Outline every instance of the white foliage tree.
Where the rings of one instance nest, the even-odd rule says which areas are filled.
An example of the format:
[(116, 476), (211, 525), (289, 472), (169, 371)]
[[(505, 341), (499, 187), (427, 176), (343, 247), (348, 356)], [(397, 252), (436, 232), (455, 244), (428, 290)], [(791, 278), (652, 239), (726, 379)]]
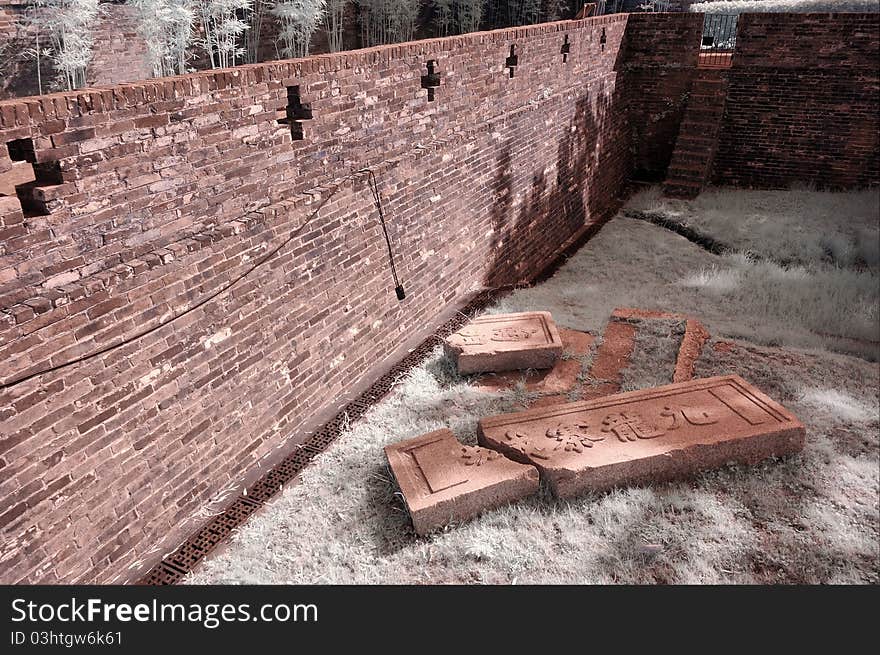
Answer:
[(541, 8), (541, 4), (540, 0), (509, 0), (508, 4), (511, 22), (512, 25), (527, 25), (539, 22)]
[(282, 45), (281, 54), (286, 57), (304, 57), (308, 55), (312, 35), (324, 16), (326, 8), (326, 0), (280, 0), (270, 12), (278, 18), (280, 25), (278, 40)]
[(434, 15), (438, 36), (443, 37), (452, 34), (462, 34), (479, 30), (483, 15), (485, 0), (433, 0)]
[(489, 22), (493, 27), (514, 26), (533, 24), (540, 21), (542, 0), (487, 0), (486, 6)]
[[(23, 49), (20, 53), (24, 58), (31, 58), (35, 60), (38, 92), (42, 95), (43, 91), (42, 68), (43, 59), (50, 57), (50, 50), (46, 45), (47, 41), (42, 32), (42, 27), (40, 21), (40, 12), (45, 5), (44, 0), (28, 0), (23, 17), (23, 23), (25, 30), (34, 38), (34, 45)], [(7, 50), (11, 53), (12, 40), (4, 42), (4, 47), (0, 55), (4, 55), (1, 61), (11, 64), (13, 60), (12, 56), (7, 57)]]
[(485, 3), (484, 0), (456, 0), (454, 3), (455, 17), (456, 23), (459, 33), (464, 33), (473, 32), (479, 30), (483, 17)]
[(669, 12), (670, 0), (648, 0), (637, 6), (639, 9), (646, 12)]
[(420, 6), (419, 0), (360, 0), (357, 2), (360, 14), (361, 33), (363, 44), (369, 46), (410, 41), (413, 37)]
[(51, 60), (55, 69), (63, 79), (65, 87), (70, 90), (85, 86), (87, 68), (93, 56), (94, 34), (95, 24), (100, 14), (99, 0), (34, 0), (30, 3), (32, 7), (31, 20), (36, 32), (36, 50), (38, 57), (45, 56)]
[(325, 25), (327, 31), (329, 48), (331, 52), (337, 52), (344, 49), (343, 37), (345, 12), (349, 4), (349, 0), (327, 0), (326, 4)]
[(251, 14), (254, 0), (195, 0), (196, 12), (202, 27), (202, 37), (201, 44), (208, 55), (212, 68), (222, 68), (232, 66), (246, 55), (246, 48), (242, 46), (243, 36), (250, 25), (243, 19)]
[(253, 0), (253, 5), (248, 17), (248, 28), (245, 33), (245, 38), (246, 42), (245, 49), (245, 57), (248, 63), (258, 63), (260, 54), (260, 46), (263, 26), (267, 13), (269, 13), (273, 5), (272, 0)]
[(597, 8), (597, 14), (610, 14), (623, 12), (625, 8), (624, 0), (599, 0)]
[(129, 0), (129, 4), (135, 8), (138, 19), (138, 31), (147, 46), (146, 57), (155, 77), (185, 73), (188, 50), (193, 39), (195, 15), (193, 7), (193, 0)]
[(432, 0), (434, 14), (434, 18), (437, 29), (438, 36), (443, 37), (448, 36), (453, 28), (454, 14), (454, 8), (455, 0)]
[(726, 0), (724, 1), (709, 1), (692, 4), (689, 9), (691, 12), (732, 14), (747, 13), (774, 13), (779, 12), (802, 13), (855, 12), (875, 13), (880, 11), (880, 1), (876, 0)]

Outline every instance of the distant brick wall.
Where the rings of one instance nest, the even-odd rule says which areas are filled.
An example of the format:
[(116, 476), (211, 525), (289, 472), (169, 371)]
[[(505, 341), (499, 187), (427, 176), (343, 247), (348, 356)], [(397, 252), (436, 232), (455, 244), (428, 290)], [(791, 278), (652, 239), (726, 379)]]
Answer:
[(627, 31), (627, 55), (624, 65), (627, 71), (633, 95), (630, 118), (631, 138), (634, 152), (633, 173), (638, 180), (659, 181), (664, 179), (672, 154), (687, 101), (688, 94), (696, 68), (703, 22), (703, 14), (680, 13), (658, 14), (630, 14)]
[[(145, 44), (137, 32), (133, 7), (111, 2), (102, 2), (100, 15), (94, 29), (93, 58), (87, 69), (88, 84), (100, 85), (140, 80), (150, 77), (151, 71), (145, 62)], [(0, 0), (0, 93), (0, 99), (30, 95), (39, 93), (35, 58), (21, 56), (22, 51), (36, 47), (30, 32), (22, 23), (26, 6), (24, 0)], [(51, 64), (45, 57), (41, 66), (43, 78), (43, 90), (48, 91), (54, 77)]]
[(88, 85), (103, 85), (147, 79), (153, 74), (146, 62), (146, 46), (138, 32), (135, 11), (132, 7), (125, 5), (105, 4), (98, 28), (95, 33), (93, 57), (88, 69)]
[(746, 14), (739, 17), (737, 44), (732, 67), (728, 72), (728, 95), (713, 175), (714, 183), (761, 187), (786, 187), (794, 183), (812, 183), (824, 188), (847, 188), (878, 183), (878, 134), (880, 130), (878, 96), (878, 75), (880, 44), (880, 14), (842, 14)]
[[(624, 76), (617, 66), (628, 17), (620, 15), (423, 42), (0, 103), (0, 158), (32, 157), (38, 169), (36, 186), (23, 190), (25, 214), (11, 197), (0, 202), (0, 298), (0, 381), (91, 353), (165, 322), (151, 334), (88, 361), (0, 390), (0, 507), (0, 556), (3, 582), (129, 580), (182, 539), (205, 502), (240, 484), (317, 413), (451, 302), (459, 301), (477, 287), (517, 281), (538, 269), (585, 226), (608, 217), (629, 170)], [(377, 218), (365, 180), (344, 175), (368, 165), (377, 171), (408, 298), (401, 304), (395, 299)], [(174, 321), (166, 321), (238, 278), (320, 208), (319, 214), (290, 244), (220, 297)], [(304, 140), (291, 141), (291, 127), (279, 124), (295, 85), (315, 117), (303, 123)], [(428, 59), (436, 60), (441, 83), (431, 104), (420, 83)], [(515, 43), (519, 63), (511, 79), (504, 63)], [(560, 53), (566, 33), (572, 46), (567, 64)]]

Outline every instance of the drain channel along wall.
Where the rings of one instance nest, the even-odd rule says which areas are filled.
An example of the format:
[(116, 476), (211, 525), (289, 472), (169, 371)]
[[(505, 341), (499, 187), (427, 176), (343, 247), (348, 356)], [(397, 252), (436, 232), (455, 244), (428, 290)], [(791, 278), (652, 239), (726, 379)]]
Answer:
[[(319, 411), (451, 304), (465, 300), (475, 289), (527, 279), (582, 230), (608, 217), (629, 170), (626, 89), (621, 63), (628, 16), (620, 15), (426, 41), (0, 103), (0, 167), (24, 160), (33, 166), (35, 181), (18, 187), (18, 197), (0, 197), (0, 383), (0, 582), (108, 582), (132, 581), (207, 520), (205, 508), (221, 508), (293, 440)], [(388, 268), (386, 247), (365, 175), (350, 173), (370, 166), (377, 177), (407, 298), (398, 303)]]

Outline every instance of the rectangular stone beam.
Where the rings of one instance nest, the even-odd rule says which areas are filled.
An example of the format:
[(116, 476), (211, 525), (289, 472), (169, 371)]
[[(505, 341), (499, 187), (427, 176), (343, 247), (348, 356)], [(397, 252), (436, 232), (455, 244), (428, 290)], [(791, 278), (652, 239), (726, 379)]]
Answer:
[(456, 362), (459, 373), (464, 374), (532, 369), (543, 369), (552, 367), (564, 349), (558, 330), (549, 312), (524, 312), (507, 314), (487, 315), (476, 318), (445, 339), (446, 354)]
[(533, 495), (539, 488), (539, 473), (533, 466), (514, 462), (493, 450), (461, 444), (449, 429), (443, 429), (385, 447), (385, 452), (391, 469), (398, 483), (410, 513), (416, 533), (424, 535), (452, 523), (459, 523), (470, 519), (484, 511)]
[(517, 461), (537, 466), (556, 495), (565, 498), (585, 492), (603, 491), (616, 486), (660, 482), (683, 477), (698, 471), (735, 463), (753, 464), (769, 457), (787, 455), (802, 451), (805, 439), (805, 427), (793, 414), (738, 376), (720, 376), (609, 396), (598, 399), (533, 409), (522, 412), (485, 418), (480, 421), (478, 435), (480, 444), (498, 451)]

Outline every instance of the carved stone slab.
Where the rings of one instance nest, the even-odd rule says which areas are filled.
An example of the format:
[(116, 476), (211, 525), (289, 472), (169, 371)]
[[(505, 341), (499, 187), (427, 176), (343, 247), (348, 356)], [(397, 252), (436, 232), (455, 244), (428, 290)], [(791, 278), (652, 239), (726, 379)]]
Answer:
[(448, 429), (443, 429), (385, 447), (386, 457), (403, 494), (416, 532), (423, 535), (449, 524), (465, 521), (486, 510), (524, 498), (537, 492), (539, 484), (539, 473), (533, 466), (514, 462), (495, 451), (479, 447), (462, 445)]
[(459, 372), (463, 374), (506, 371), (522, 369), (542, 369), (552, 367), (563, 350), (563, 344), (550, 312), (526, 312), (520, 313), (479, 316), (445, 340), (446, 353), (456, 362)]
[[(542, 394), (564, 394), (574, 389), (577, 385), (582, 366), (579, 358), (588, 355), (595, 338), (592, 334), (563, 328), (559, 328), (565, 354), (571, 356), (558, 359), (550, 369), (534, 369), (526, 371), (510, 371), (488, 374), (480, 377), (474, 384), (477, 388), (493, 391), (515, 388), (519, 384), (524, 383), (524, 387), (527, 392)], [(556, 403), (566, 401), (564, 398)]]
[(738, 376), (721, 376), (610, 396), (599, 399), (563, 404), (481, 419), (478, 432), (479, 442), (516, 460), (537, 466), (558, 497), (569, 497), (587, 491), (602, 491), (620, 485), (665, 481), (732, 462), (752, 464), (768, 457), (791, 454), (802, 450), (805, 438), (805, 427), (787, 410)]

